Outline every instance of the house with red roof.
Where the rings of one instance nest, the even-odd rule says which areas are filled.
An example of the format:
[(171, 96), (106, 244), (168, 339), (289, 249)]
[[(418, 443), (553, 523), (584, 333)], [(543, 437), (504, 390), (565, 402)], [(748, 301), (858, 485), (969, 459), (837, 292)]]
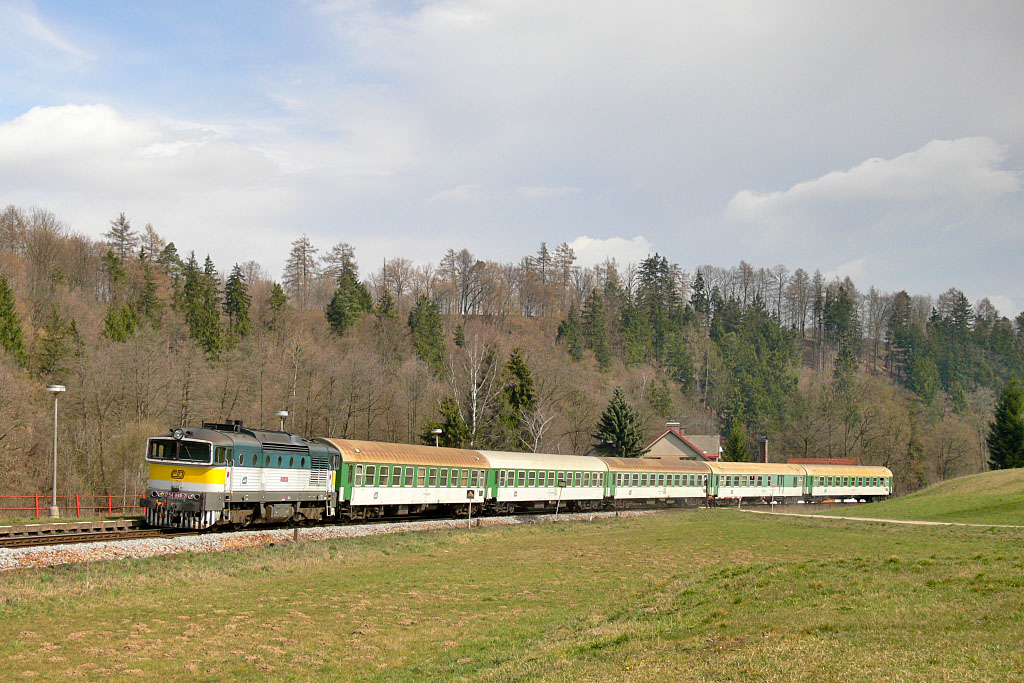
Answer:
[(717, 461), (721, 454), (721, 440), (720, 435), (687, 435), (684, 428), (677, 422), (667, 422), (665, 431), (646, 445), (647, 451), (643, 457), (682, 459), (686, 460)]

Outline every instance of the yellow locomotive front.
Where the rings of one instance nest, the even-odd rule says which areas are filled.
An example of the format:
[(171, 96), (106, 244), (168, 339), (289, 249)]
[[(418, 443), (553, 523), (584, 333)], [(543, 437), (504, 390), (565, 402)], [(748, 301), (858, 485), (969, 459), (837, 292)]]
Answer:
[(226, 461), (230, 459), (232, 440), (221, 431), (209, 429), (175, 429), (164, 435), (147, 439), (146, 460), (149, 464), (149, 478), (146, 495), (142, 501), (147, 523), (154, 526), (199, 529), (211, 527), (219, 521), (224, 507), (227, 478)]

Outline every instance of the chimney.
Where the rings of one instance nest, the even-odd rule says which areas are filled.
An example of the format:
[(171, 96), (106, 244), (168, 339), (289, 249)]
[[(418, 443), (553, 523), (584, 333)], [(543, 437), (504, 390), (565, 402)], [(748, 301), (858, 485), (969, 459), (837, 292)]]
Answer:
[(666, 421), (666, 427), (680, 435), (685, 435), (685, 428), (681, 428), (679, 421)]
[(759, 457), (763, 463), (768, 463), (768, 436), (761, 436), (759, 440)]

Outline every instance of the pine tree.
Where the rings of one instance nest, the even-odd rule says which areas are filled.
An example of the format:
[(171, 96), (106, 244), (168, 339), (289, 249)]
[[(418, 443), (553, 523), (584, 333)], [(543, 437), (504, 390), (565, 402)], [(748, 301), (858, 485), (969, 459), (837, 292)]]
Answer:
[(111, 229), (103, 235), (107, 238), (107, 243), (109, 246), (122, 261), (125, 261), (134, 251), (139, 242), (139, 237), (137, 233), (131, 229), (130, 222), (122, 211), (117, 219), (110, 221)]
[(408, 317), (408, 324), (411, 331), (413, 345), (418, 357), (436, 371), (441, 371), (444, 349), (443, 327), (439, 304), (421, 295), (411, 310)]
[(27, 353), (20, 318), (16, 310), (13, 291), (5, 275), (0, 274), (0, 347), (14, 358), (17, 363), (23, 367), (27, 365)]
[(645, 453), (642, 423), (634, 407), (627, 402), (623, 390), (616, 386), (611, 400), (602, 414), (597, 426), (597, 431), (593, 435), (595, 449), (599, 455), (617, 457), (639, 457)]
[(338, 286), (325, 312), (327, 319), (335, 333), (341, 336), (364, 314), (374, 309), (372, 298), (366, 288), (358, 279), (355, 266), (351, 265), (343, 269), (338, 281)]
[(992, 469), (1003, 469), (1024, 467), (1024, 393), (1015, 375), (1005, 385), (995, 410), (993, 421), (990, 425), (986, 441), (990, 455), (989, 464)]
[(247, 336), (251, 333), (251, 326), (249, 313), (251, 301), (244, 275), (239, 265), (235, 264), (226, 283), (224, 297), (224, 311), (228, 318), (228, 331), (231, 336), (239, 338)]

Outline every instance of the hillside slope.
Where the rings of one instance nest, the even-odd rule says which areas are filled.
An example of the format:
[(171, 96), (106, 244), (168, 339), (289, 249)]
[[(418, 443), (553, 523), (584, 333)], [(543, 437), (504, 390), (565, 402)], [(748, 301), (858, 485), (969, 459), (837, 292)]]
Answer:
[(835, 515), (935, 521), (1004, 524), (1024, 524), (1024, 469), (994, 471), (952, 479), (912, 494), (886, 501), (848, 508), (835, 509), (822, 513)]

